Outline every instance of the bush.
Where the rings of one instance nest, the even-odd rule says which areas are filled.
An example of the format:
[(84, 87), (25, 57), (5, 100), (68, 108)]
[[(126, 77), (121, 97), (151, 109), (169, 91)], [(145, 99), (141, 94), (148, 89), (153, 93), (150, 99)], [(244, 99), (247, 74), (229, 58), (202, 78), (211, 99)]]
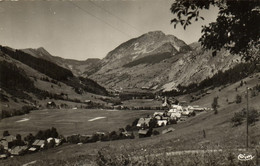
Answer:
[(177, 124), (177, 120), (173, 119), (170, 119), (170, 124)]
[(231, 121), (233, 124), (233, 126), (237, 126), (241, 125), (244, 119), (245, 115), (243, 111), (239, 111), (241, 112), (235, 112), (233, 117), (232, 117)]
[(153, 135), (159, 135), (160, 134), (159, 131), (155, 130), (153, 131)]
[(242, 96), (238, 95), (236, 95), (236, 100), (235, 101), (237, 104), (242, 102)]
[[(233, 124), (233, 126), (238, 126), (242, 124), (245, 119), (246, 121), (246, 111), (244, 108), (242, 111), (238, 112), (235, 113), (231, 120), (231, 121)], [(258, 119), (260, 115), (256, 109), (251, 109), (250, 111), (249, 109), (248, 118), (248, 123), (249, 125), (253, 124), (257, 121), (260, 119)]]
[(250, 111), (248, 117), (248, 124), (253, 124), (260, 119), (257, 118), (260, 116), (260, 115), (257, 110), (253, 109), (251, 110)]

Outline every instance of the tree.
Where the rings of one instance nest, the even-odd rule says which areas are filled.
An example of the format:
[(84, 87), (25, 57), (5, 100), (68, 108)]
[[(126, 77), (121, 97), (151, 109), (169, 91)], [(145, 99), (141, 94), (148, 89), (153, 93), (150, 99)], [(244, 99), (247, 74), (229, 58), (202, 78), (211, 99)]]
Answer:
[(206, 1), (198, 0), (175, 0), (171, 7), (171, 12), (176, 16), (171, 21), (172, 24), (173, 22), (175, 29), (177, 24), (181, 24), (185, 30), (190, 23), (191, 25), (191, 21), (197, 21), (200, 19), (204, 20), (204, 18), (200, 16), (200, 11), (205, 9), (209, 9), (212, 7), (217, 7), (219, 10), (218, 15), (216, 21), (211, 23), (207, 26), (202, 26), (202, 35), (199, 40), (203, 47), (207, 49), (214, 49), (213, 56), (216, 55), (216, 51), (220, 50), (222, 48), (229, 50), (233, 54), (240, 54), (246, 60), (260, 60), (259, 55), (252, 54), (251, 50), (252, 46), (258, 48), (259, 48), (260, 26), (260, 14), (259, 1), (252, 1), (238, 0), (234, 1), (224, 0), (210, 0)]
[(248, 119), (248, 123), (251, 124), (255, 124), (255, 122), (259, 120), (260, 119), (258, 119), (260, 115), (256, 109), (251, 109), (249, 113)]
[(30, 134), (25, 137), (24, 136), (24, 141), (28, 142), (29, 145), (32, 145), (35, 140), (35, 138), (32, 134), (31, 132)]
[(236, 102), (237, 104), (242, 102), (242, 96), (241, 96), (237, 94), (236, 97)]
[(218, 113), (217, 108), (219, 107), (218, 102), (218, 97), (214, 97), (212, 105), (213, 111), (214, 109), (214, 114), (217, 114)]
[(8, 131), (6, 129), (3, 133), (3, 137), (8, 136), (10, 135)]

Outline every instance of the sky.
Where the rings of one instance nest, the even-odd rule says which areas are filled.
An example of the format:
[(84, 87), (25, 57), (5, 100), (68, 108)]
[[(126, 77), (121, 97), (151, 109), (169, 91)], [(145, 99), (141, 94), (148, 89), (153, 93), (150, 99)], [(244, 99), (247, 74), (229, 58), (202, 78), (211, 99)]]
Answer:
[(122, 43), (139, 36), (150, 31), (155, 31), (159, 30), (167, 34), (174, 35), (188, 44), (197, 41), (201, 35), (201, 26), (206, 25), (210, 22), (215, 21), (217, 14), (217, 9), (213, 8), (209, 10), (202, 11), (201, 14), (206, 19), (194, 23), (185, 30), (179, 25), (175, 30), (172, 23), (171, 25), (169, 20), (173, 19), (170, 9), (173, 0), (103, 0), (53, 1), (43, 1), (39, 0), (29, 1), (0, 1), (0, 44), (6, 46), (18, 49), (29, 48), (36, 48), (43, 47), (54, 56), (58, 56), (70, 59), (85, 60), (89, 58), (104, 58), (108, 52), (112, 50)]

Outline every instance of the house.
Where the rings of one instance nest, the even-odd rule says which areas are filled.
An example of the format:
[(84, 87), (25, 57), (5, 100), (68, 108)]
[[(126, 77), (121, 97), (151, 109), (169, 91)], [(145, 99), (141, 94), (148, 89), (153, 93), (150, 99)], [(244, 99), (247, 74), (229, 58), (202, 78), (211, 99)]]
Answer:
[(156, 117), (154, 116), (160, 115), (158, 116), (163, 116), (164, 114), (164, 112), (154, 112), (153, 116)]
[(164, 134), (174, 131), (175, 129), (174, 130), (171, 126), (170, 128), (168, 128), (162, 131), (162, 134)]
[(10, 154), (13, 155), (21, 155), (25, 153), (28, 148), (27, 146), (18, 146), (14, 147), (14, 148), (10, 150)]
[(126, 131), (122, 132), (122, 134), (126, 137), (131, 137), (131, 134)]
[(0, 142), (0, 146), (1, 144), (3, 146), (5, 150), (8, 150), (9, 146), (8, 148), (8, 142), (5, 140), (1, 140)]
[(160, 115), (155, 115), (154, 118), (158, 120), (161, 120), (162, 118), (162, 116)]
[(34, 148), (41, 149), (45, 147), (45, 140), (42, 140), (36, 139), (33, 143), (32, 145)]
[(152, 133), (150, 129), (142, 129), (138, 131), (139, 137), (140, 138), (147, 137), (151, 136), (151, 132)]
[(193, 110), (196, 111), (200, 112), (205, 110), (204, 109), (203, 107), (200, 107), (196, 105), (197, 106), (193, 106)]
[(5, 159), (9, 156), (6, 154), (0, 154), (0, 161), (1, 159)]
[(10, 135), (8, 136), (2, 137), (1, 142), (0, 140), (0, 144), (4, 146), (4, 149), (8, 150), (7, 149), (12, 147), (13, 145), (13, 141), (17, 140), (16, 139), (16, 137), (12, 135)]
[(49, 101), (48, 103), (47, 101), (47, 106), (46, 104), (47, 108), (51, 109), (56, 108), (56, 106), (55, 102), (51, 101)]
[(181, 117), (181, 113), (176, 111), (174, 112), (170, 112), (171, 110), (167, 113), (170, 113), (170, 117), (173, 118), (175, 118), (176, 119)]
[(85, 100), (84, 102), (88, 104), (92, 103), (91, 102), (91, 100)]
[(182, 112), (183, 111), (183, 107), (179, 105), (172, 105), (172, 109), (175, 111)]
[(61, 139), (55, 138), (50, 137), (50, 138), (47, 139), (47, 141), (49, 144), (51, 140), (54, 140), (55, 144), (55, 146), (59, 146), (61, 143)]
[(32, 147), (27, 150), (30, 152), (36, 152), (37, 150), (37, 148), (33, 147)]
[(158, 119), (157, 124), (159, 127), (164, 126), (166, 126), (168, 121), (166, 120), (159, 120)]
[(139, 127), (143, 127), (145, 126), (149, 127), (149, 123), (151, 119), (152, 118), (140, 118), (136, 126)]

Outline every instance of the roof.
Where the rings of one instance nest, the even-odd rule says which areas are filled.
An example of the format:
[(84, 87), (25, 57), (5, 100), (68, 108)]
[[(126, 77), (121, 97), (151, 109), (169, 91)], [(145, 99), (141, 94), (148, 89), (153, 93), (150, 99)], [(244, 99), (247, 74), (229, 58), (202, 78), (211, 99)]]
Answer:
[(143, 129), (145, 130), (140, 130), (139, 129), (138, 134), (141, 134), (146, 135), (147, 134), (149, 130), (147, 129)]
[(7, 154), (1, 154), (0, 157), (0, 159), (4, 159), (8, 157)]
[(147, 124), (145, 125), (149, 126), (149, 121), (150, 123), (151, 118), (140, 118), (137, 124), (137, 127), (141, 127), (142, 124)]
[(36, 151), (37, 149), (33, 147), (32, 147), (27, 150), (31, 151)]
[(4, 147), (8, 146), (8, 142), (5, 140), (1, 140), (0, 143), (0, 145), (3, 145)]
[(2, 138), (2, 140), (6, 140), (7, 142), (11, 142), (17, 139), (16, 138), (16, 137), (12, 135), (8, 135), (10, 136), (6, 136)]
[(26, 146), (18, 146), (14, 147), (13, 149), (11, 149), (10, 153), (13, 155), (19, 155), (23, 152), (29, 147)]
[(171, 127), (169, 128), (168, 128), (162, 131), (162, 134), (165, 134), (171, 132), (175, 130), (175, 129)]
[(45, 140), (37, 140), (39, 139), (35, 140), (33, 144), (31, 145), (36, 146), (40, 146), (40, 147), (44, 146)]
[(160, 127), (162, 124), (167, 125), (167, 120), (158, 120), (157, 123)]

